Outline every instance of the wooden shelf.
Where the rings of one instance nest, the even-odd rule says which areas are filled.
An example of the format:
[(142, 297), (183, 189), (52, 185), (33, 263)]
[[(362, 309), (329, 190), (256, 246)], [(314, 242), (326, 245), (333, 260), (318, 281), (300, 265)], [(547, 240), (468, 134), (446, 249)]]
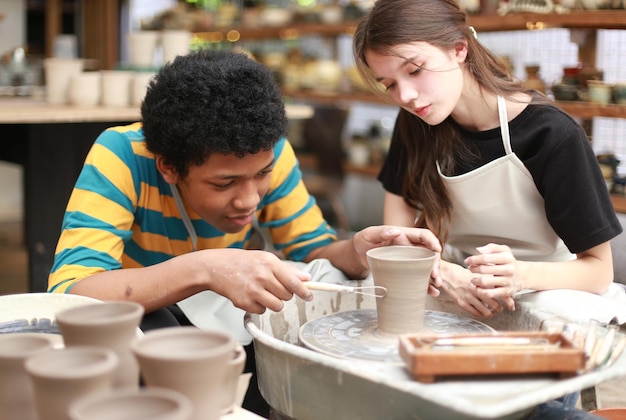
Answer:
[(284, 90), (283, 94), (286, 99), (311, 101), (321, 103), (331, 103), (336, 104), (343, 101), (348, 102), (353, 102), (357, 101), (394, 106), (398, 106), (391, 101), (368, 92), (360, 92), (356, 91), (352, 92), (338, 92), (326, 91), (304, 90)]
[(468, 23), (473, 26), (478, 31), (506, 31), (531, 29), (535, 30), (559, 27), (564, 28), (597, 29), (626, 29), (626, 10), (597, 10), (593, 11), (585, 10), (574, 10), (567, 13), (560, 14), (552, 13), (548, 14), (524, 12), (518, 13), (511, 13), (504, 16), (494, 15), (472, 15), (468, 16)]
[(626, 196), (621, 195), (611, 194), (611, 198), (615, 211), (619, 213), (626, 213)]
[(626, 118), (626, 105), (610, 104), (605, 105), (586, 102), (567, 102), (562, 101), (558, 102), (559, 106), (569, 114), (580, 117), (584, 119), (590, 119), (594, 117), (603, 117)]
[(273, 39), (290, 40), (305, 36), (317, 35), (326, 36), (353, 35), (355, 28), (355, 23), (351, 22), (346, 22), (332, 25), (315, 23), (295, 23), (284, 26), (276, 27), (239, 27), (216, 29), (212, 31), (200, 32), (195, 32), (194, 35), (201, 39), (213, 42), (228, 41), (232, 42), (243, 41)]
[[(535, 30), (559, 27), (564, 28), (605, 29), (626, 29), (626, 10), (598, 10), (594, 11), (582, 10), (576, 10), (568, 13), (560, 14), (553, 13), (547, 14), (522, 12), (524, 13), (511, 13), (504, 16), (496, 15), (468, 15), (468, 23), (480, 32), (523, 30), (531, 29)], [(228, 41), (233, 42), (254, 40), (275, 39), (289, 40), (311, 35), (331, 36), (350, 35), (354, 33), (356, 22), (345, 22), (332, 25), (316, 23), (295, 23), (278, 27), (240, 27), (226, 28), (203, 32), (196, 32), (195, 37), (212, 42)]]
[[(322, 92), (310, 90), (295, 91), (287, 90), (283, 92), (286, 100), (300, 100), (324, 103), (339, 103), (343, 101), (348, 102), (360, 101), (385, 105), (396, 106), (391, 101), (367, 92)], [(626, 105), (612, 104), (605, 104), (607, 105), (578, 101), (558, 101), (557, 103), (565, 112), (583, 119), (590, 119), (596, 117), (626, 118)]]

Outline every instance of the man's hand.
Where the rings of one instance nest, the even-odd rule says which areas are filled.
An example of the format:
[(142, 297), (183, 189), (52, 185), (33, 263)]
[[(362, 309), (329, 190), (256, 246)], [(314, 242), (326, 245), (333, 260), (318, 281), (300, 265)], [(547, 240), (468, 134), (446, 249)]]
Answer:
[[(310, 280), (310, 274), (303, 272), (269, 252), (237, 249), (214, 249), (197, 252), (202, 260), (207, 271), (207, 288), (231, 300), (235, 306), (248, 312), (262, 314), (267, 309), (277, 312), (283, 309), (284, 301), (290, 300), (294, 294), (307, 301), (312, 300), (313, 295), (302, 282)], [(202, 258), (203, 252), (206, 258)]]

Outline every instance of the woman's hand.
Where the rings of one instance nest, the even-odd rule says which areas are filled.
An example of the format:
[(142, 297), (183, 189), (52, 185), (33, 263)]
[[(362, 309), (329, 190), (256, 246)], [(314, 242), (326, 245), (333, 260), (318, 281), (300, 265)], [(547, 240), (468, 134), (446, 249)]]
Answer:
[(354, 248), (362, 264), (366, 267), (368, 267), (366, 254), (368, 250), (379, 247), (393, 245), (416, 246), (421, 246), (430, 249), (438, 254), (431, 274), (431, 278), (428, 293), (433, 296), (438, 296), (439, 292), (438, 287), (441, 286), (441, 280), (439, 274), (439, 263), (440, 259), (441, 245), (437, 237), (428, 229), (406, 227), (388, 226), (385, 225), (381, 226), (372, 226), (364, 229), (356, 233), (353, 239)]
[(479, 254), (472, 256), (466, 258), (464, 262), (472, 273), (476, 274), (471, 281), (478, 289), (479, 295), (487, 298), (500, 299), (510, 310), (514, 310), (514, 304), (513, 295), (524, 288), (523, 282), (519, 274), (518, 263), (508, 246), (491, 243), (485, 246), (477, 248)]
[[(503, 307), (499, 299), (493, 298), (486, 294), (482, 294), (480, 289), (473, 282), (476, 275), (469, 270), (459, 265), (442, 260), (440, 270), (442, 283), (441, 287), (458, 306), (475, 316), (480, 317), (491, 317), (496, 312), (503, 312)], [(507, 299), (503, 299), (508, 309), (514, 310), (514, 305), (511, 297), (510, 303)]]

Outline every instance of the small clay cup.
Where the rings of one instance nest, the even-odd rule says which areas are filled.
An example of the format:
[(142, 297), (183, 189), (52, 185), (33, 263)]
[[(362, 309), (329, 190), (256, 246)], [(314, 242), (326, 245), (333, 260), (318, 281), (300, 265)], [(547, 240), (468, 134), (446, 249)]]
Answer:
[(403, 334), (420, 332), (424, 325), (426, 298), (431, 275), (437, 255), (434, 251), (421, 247), (413, 246), (389, 246), (370, 249), (366, 254), (375, 286), (384, 286), (387, 290), (386, 296), (376, 299), (377, 315), (377, 334), (394, 336)]
[(139, 365), (130, 348), (131, 341), (137, 336), (138, 328), (144, 313), (144, 307), (138, 303), (129, 301), (105, 301), (76, 306), (57, 312), (55, 317), (66, 347), (89, 345), (107, 348), (115, 352), (120, 361), (115, 373), (114, 382), (114, 388), (126, 387), (139, 388)]
[(148, 387), (158, 387), (172, 389), (181, 393), (189, 398), (194, 406), (194, 420), (214, 420), (220, 417), (224, 400), (222, 389), (226, 382), (229, 369), (229, 362), (232, 358), (238, 343), (234, 337), (220, 332), (203, 330), (193, 326), (160, 328), (146, 332), (144, 336), (133, 340), (131, 347), (139, 363), (143, 380)]
[(152, 387), (153, 388), (129, 389), (118, 389), (110, 392), (88, 395), (75, 400), (69, 407), (69, 419), (74, 420), (136, 420), (140, 419), (161, 420), (191, 420), (193, 413), (193, 405), (188, 398), (176, 391)]
[(49, 350), (38, 353), (26, 359), (24, 366), (30, 377), (33, 385), (37, 412), (40, 420), (67, 420), (69, 407), (73, 401), (83, 396), (99, 392), (107, 392), (113, 389), (114, 372), (119, 362), (118, 358), (113, 351), (100, 347), (80, 346)]
[(8, 420), (36, 420), (35, 400), (33, 386), (24, 366), (25, 360), (29, 357), (44, 351), (53, 349), (54, 341), (52, 334), (34, 333), (10, 333), (0, 335), (0, 412), (3, 419)]

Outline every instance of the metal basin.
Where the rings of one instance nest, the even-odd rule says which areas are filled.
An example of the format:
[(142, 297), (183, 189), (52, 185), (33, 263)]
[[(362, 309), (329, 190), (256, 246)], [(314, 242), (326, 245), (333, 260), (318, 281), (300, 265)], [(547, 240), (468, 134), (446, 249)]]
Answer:
[[(343, 311), (375, 308), (374, 298), (342, 293), (317, 292), (312, 303), (295, 298), (285, 304), (284, 309), (278, 313), (268, 311), (262, 315), (246, 314), (245, 325), (254, 338), (260, 391), (276, 413), (276, 418), (311, 419), (443, 419), (519, 419), (528, 414), (536, 405), (626, 374), (626, 356), (622, 355), (611, 367), (565, 379), (542, 376), (475, 377), (460, 379), (441, 380), (433, 384), (425, 384), (415, 381), (402, 364), (384, 363), (336, 357), (317, 352), (301, 346), (298, 339), (300, 326), (312, 319)], [(513, 313), (506, 311), (489, 320), (479, 320), (500, 331), (538, 330), (542, 321), (555, 316), (521, 302)], [(469, 316), (452, 302), (441, 298), (429, 298), (427, 309)], [(372, 283), (364, 280), (360, 285)]]

